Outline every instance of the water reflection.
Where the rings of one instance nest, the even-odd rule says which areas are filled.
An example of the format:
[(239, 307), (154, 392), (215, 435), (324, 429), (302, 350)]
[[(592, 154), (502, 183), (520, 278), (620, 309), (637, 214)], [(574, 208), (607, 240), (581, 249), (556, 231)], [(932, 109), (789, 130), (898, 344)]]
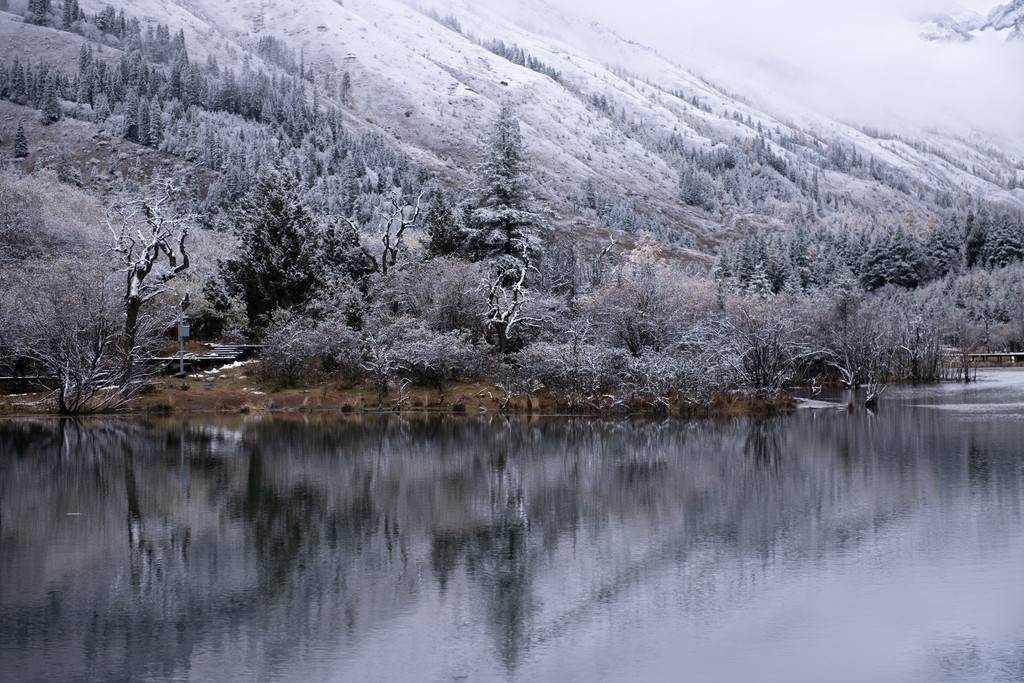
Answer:
[[(1020, 680), (1024, 669), (1024, 590), (1017, 585), (1024, 544), (1021, 530), (1024, 422), (998, 412), (932, 410), (921, 405), (964, 402), (964, 395), (908, 394), (890, 398), (878, 415), (832, 411), (765, 420), (677, 422), (612, 422), (577, 420), (323, 419), (206, 420), (188, 423), (0, 421), (0, 672), (18, 672), (19, 680), (185, 678), (393, 679), (592, 678), (750, 680), (865, 680), (892, 671), (894, 680)], [(845, 670), (816, 659), (813, 650), (862, 652)], [(965, 590), (964, 575), (985, 583)]]

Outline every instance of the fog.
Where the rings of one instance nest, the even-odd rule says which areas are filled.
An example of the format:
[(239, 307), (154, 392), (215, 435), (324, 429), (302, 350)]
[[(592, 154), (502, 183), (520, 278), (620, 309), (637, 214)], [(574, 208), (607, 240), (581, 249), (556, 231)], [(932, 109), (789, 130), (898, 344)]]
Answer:
[(767, 103), (782, 106), (796, 102), (837, 118), (899, 129), (939, 126), (961, 133), (976, 131), (1003, 138), (1019, 148), (1024, 141), (1024, 83), (1020, 75), (1024, 66), (1024, 41), (1009, 42), (992, 32), (968, 43), (927, 42), (920, 37), (922, 16), (941, 10), (956, 11), (968, 9), (987, 15), (998, 0), (971, 0), (943, 8), (942, 2), (915, 0), (735, 0), (721, 3), (693, 0), (550, 0), (567, 11), (597, 19), (627, 37), (647, 43), (700, 74)]

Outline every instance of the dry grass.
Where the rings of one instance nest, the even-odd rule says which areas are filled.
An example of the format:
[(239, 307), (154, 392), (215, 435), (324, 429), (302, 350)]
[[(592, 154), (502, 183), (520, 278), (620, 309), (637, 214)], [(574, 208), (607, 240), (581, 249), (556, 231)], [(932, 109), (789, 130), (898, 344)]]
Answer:
[[(479, 383), (451, 384), (442, 391), (432, 387), (409, 387), (400, 403), (397, 391), (393, 390), (383, 403), (379, 403), (374, 389), (368, 385), (346, 388), (329, 383), (303, 388), (275, 390), (261, 384), (247, 373), (254, 366), (246, 365), (182, 379), (168, 377), (157, 380), (151, 389), (130, 404), (125, 412), (151, 415), (216, 414), (305, 413), (330, 412), (348, 414), (391, 412), (464, 415), (495, 414), (502, 412), (503, 396), (493, 385)], [(657, 414), (675, 417), (742, 416), (787, 412), (794, 409), (794, 403), (788, 399), (771, 402), (758, 401), (740, 396), (722, 396), (707, 406), (682, 405), (663, 411), (638, 406), (634, 409), (617, 411), (622, 414)], [(506, 413), (520, 415), (598, 415), (603, 411), (574, 409), (544, 394), (514, 398), (505, 409)], [(46, 412), (45, 406), (39, 403), (45, 395), (37, 394), (17, 397), (0, 396), (0, 415), (25, 415)]]

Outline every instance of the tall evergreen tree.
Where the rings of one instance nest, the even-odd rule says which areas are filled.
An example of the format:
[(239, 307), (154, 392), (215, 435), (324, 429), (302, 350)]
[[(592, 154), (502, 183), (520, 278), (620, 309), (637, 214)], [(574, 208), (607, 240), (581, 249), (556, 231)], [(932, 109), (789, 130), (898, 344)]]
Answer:
[(65, 30), (70, 30), (77, 19), (77, 9), (72, 1), (73, 0), (64, 0), (62, 8), (62, 28)]
[(1021, 227), (1007, 212), (1003, 212), (993, 218), (987, 236), (984, 253), (984, 262), (986, 266), (994, 268), (1001, 267), (1024, 260), (1024, 237), (1021, 233)]
[(465, 235), (457, 221), (453, 210), (440, 190), (435, 190), (432, 194), (428, 208), (424, 218), (425, 227), (429, 238), (427, 249), (428, 255), (432, 257), (450, 256), (461, 253), (465, 247)]
[(61, 107), (59, 89), (56, 72), (51, 71), (46, 78), (44, 89), (42, 108), (43, 122), (49, 124), (60, 120), (63, 115)]
[(254, 185), (231, 216), (234, 232), (240, 241), (237, 256), (221, 264), (221, 274), (228, 292), (244, 301), (248, 319), (253, 329), (258, 331), (265, 329), (272, 314), (277, 310), (301, 307), (314, 292), (322, 274), (318, 248), (319, 242), (316, 221), (302, 203), (298, 184), (291, 173), (267, 167), (261, 171)]
[(136, 132), (137, 140), (139, 144), (146, 145), (150, 145), (150, 121), (149, 102), (144, 98), (140, 98), (138, 109)]
[(28, 19), (31, 23), (39, 25), (46, 25), (48, 20), (48, 16), (51, 4), (51, 0), (29, 0), (28, 7)]
[(987, 216), (984, 212), (976, 216), (973, 212), (969, 212), (966, 221), (965, 229), (966, 239), (966, 260), (968, 268), (982, 265), (987, 235)]
[(922, 280), (923, 260), (917, 244), (913, 237), (903, 230), (899, 229), (874, 241), (863, 257), (861, 268), (861, 280), (867, 290), (876, 290), (889, 284), (905, 288), (912, 288), (918, 286)]
[(483, 259), (499, 256), (518, 257), (524, 248), (532, 251), (537, 247), (535, 231), (539, 226), (539, 218), (530, 208), (530, 199), (528, 187), (528, 161), (519, 121), (512, 105), (504, 104), (501, 109), (490, 135), (486, 159), (481, 169), (482, 185), (479, 202), (473, 213), (468, 238), (469, 249), (476, 258)]
[(29, 150), (27, 137), (23, 125), (19, 122), (15, 137), (14, 146), (14, 157), (18, 159), (29, 157)]
[(924, 246), (929, 278), (934, 279), (941, 278), (948, 274), (961, 272), (963, 268), (965, 255), (961, 230), (955, 220), (947, 220), (936, 225), (926, 239)]

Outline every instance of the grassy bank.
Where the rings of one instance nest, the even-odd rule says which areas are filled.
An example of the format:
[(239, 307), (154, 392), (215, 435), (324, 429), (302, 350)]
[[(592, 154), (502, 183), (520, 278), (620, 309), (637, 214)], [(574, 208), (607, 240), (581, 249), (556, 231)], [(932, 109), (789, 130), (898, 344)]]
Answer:
[[(486, 383), (462, 383), (446, 385), (442, 391), (435, 387), (410, 386), (400, 393), (393, 389), (382, 404), (374, 387), (367, 385), (346, 388), (330, 383), (298, 388), (276, 389), (261, 383), (246, 372), (249, 366), (242, 366), (181, 379), (170, 377), (156, 379), (148, 390), (120, 409), (118, 413), (146, 415), (233, 414), (336, 412), (342, 414), (394, 412), (475, 415), (481, 414), (584, 415), (663, 415), (675, 417), (690, 417), (763, 415), (792, 411), (796, 405), (791, 399), (761, 401), (737, 395), (719, 397), (708, 405), (686, 404), (672, 405), (667, 408), (640, 404), (606, 409), (576, 406), (541, 392), (509, 399), (500, 388)], [(0, 416), (26, 416), (50, 413), (45, 392), (0, 397)]]

